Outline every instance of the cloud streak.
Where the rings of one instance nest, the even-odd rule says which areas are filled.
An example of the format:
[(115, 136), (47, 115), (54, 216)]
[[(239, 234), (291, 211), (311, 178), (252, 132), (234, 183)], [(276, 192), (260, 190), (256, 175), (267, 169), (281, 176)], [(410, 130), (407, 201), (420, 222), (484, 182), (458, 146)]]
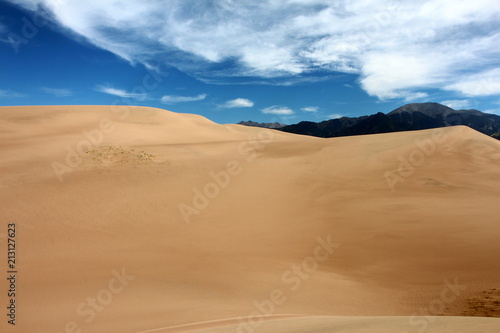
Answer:
[(13, 91), (8, 90), (0, 89), (0, 98), (14, 98), (23, 97), (23, 95), (15, 92)]
[(73, 95), (73, 93), (70, 89), (62, 88), (58, 88), (42, 87), (41, 90), (49, 94), (53, 95), (57, 97), (68, 97)]
[(106, 85), (97, 85), (95, 89), (96, 91), (107, 94), (124, 98), (144, 99), (146, 97), (145, 94), (141, 94), (128, 92), (125, 90), (116, 88)]
[(318, 112), (319, 108), (320, 107), (312, 106), (307, 106), (309, 107), (305, 107), (301, 108), (302, 111), (307, 112)]
[(294, 114), (294, 111), (288, 107), (275, 105), (263, 109), (261, 110), (263, 114), (283, 115), (290, 115)]
[(197, 96), (186, 96), (166, 95), (164, 96), (160, 99), (162, 103), (167, 104), (172, 104), (184, 102), (191, 102), (204, 100), (207, 96), (207, 94), (201, 94)]
[(245, 108), (252, 107), (255, 105), (254, 104), (251, 100), (243, 98), (237, 98), (235, 99), (226, 101), (224, 104), (220, 105), (220, 108)]
[(484, 79), (499, 70), (497, 60), (500, 56), (500, 8), (496, 0), (455, 1), (451, 0), (407, 0), (403, 1), (381, 0), (336, 1), (264, 0), (259, 2), (222, 0), (216, 1), (178, 0), (165, 1), (155, 0), (141, 2), (92, 0), (82, 1), (22, 0), (19, 4), (29, 9), (36, 9), (39, 5), (49, 10), (62, 29), (78, 34), (94, 45), (114, 53), (132, 63), (148, 63), (161, 61), (199, 78), (207, 80), (236, 76), (254, 78), (289, 80), (294, 77), (307, 78), (316, 73), (349, 73), (358, 75), (360, 85), (367, 93), (380, 99), (404, 98), (408, 96), (423, 96), (423, 89), (443, 89), (470, 96), (500, 95), (499, 80), (494, 78), (487, 88), (482, 88)]

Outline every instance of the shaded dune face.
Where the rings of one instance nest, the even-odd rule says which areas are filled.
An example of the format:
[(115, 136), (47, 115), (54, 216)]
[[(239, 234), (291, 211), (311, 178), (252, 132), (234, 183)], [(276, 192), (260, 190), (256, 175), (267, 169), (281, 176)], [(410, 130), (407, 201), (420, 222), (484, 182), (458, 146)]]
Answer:
[[(362, 326), (369, 332), (435, 331), (474, 332), (500, 330), (499, 319), (451, 317), (460, 315), (499, 316), (500, 303), (499, 223), (500, 181), (500, 142), (463, 126), (421, 131), (325, 139), (294, 135), (268, 129), (216, 124), (200, 116), (180, 114), (153, 108), (96, 106), (0, 107), (0, 186), (2, 241), (8, 224), (13, 221), (18, 227), (20, 285), (18, 328), (23, 332), (130, 332), (165, 331), (261, 332), (318, 331), (355, 332)], [(0, 281), (1, 290), (7, 290), (7, 281)]]

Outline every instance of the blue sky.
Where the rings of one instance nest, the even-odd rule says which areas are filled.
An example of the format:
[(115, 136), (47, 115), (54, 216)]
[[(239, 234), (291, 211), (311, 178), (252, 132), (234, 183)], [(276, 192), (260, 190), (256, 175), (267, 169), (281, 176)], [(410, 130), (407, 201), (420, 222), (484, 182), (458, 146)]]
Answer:
[(243, 120), (294, 123), (304, 120), (319, 121), (342, 116), (356, 116), (390, 111), (409, 102), (439, 102), (458, 109), (469, 108), (500, 114), (500, 9), (497, 0), (454, 1), (450, 0), (406, 1), (370, 0), (263, 0), (259, 1), (215, 0), (152, 0), (148, 1), (102, 0), (0, 0), (0, 105), (55, 105), (82, 104), (99, 105), (116, 104), (154, 106), (178, 112), (199, 114), (219, 123), (233, 123)]

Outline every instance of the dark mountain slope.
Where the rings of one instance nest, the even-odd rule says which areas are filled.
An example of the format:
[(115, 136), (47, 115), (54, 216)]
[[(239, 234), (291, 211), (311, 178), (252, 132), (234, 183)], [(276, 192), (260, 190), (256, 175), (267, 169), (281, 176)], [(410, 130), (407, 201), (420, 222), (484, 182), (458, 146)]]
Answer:
[(333, 137), (357, 135), (383, 133), (427, 129), (459, 125), (464, 125), (472, 128), (485, 134), (490, 135), (500, 131), (500, 116), (484, 113), (477, 110), (455, 110), (446, 106), (436, 103), (413, 103), (401, 107), (387, 114), (379, 113), (373, 115), (354, 118), (343, 117), (343, 118), (324, 121), (319, 123), (305, 121), (295, 124), (282, 127), (280, 130), (291, 133), (316, 136), (321, 137)]
[(287, 125), (280, 123), (276, 122), (270, 123), (260, 123), (252, 121), (241, 121), (237, 124), (254, 127), (260, 127), (274, 129), (278, 129), (283, 127)]

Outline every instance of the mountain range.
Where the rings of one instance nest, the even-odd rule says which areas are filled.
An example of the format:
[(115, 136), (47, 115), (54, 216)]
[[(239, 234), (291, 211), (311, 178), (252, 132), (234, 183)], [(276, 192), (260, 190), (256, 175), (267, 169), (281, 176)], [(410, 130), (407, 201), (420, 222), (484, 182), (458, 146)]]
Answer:
[[(500, 139), (500, 116), (486, 113), (476, 110), (456, 110), (438, 103), (414, 103), (405, 105), (386, 114), (380, 112), (372, 115), (352, 118), (353, 117), (345, 117), (318, 122), (303, 121), (296, 124), (279, 127), (270, 127), (263, 123), (261, 127), (274, 128), (285, 132), (320, 137), (335, 137), (370, 134), (396, 132), (427, 129), (460, 125), (464, 125), (495, 138)], [(252, 122), (252, 126), (258, 126), (259, 123)], [(247, 125), (248, 122), (240, 122), (240, 124)]]
[(254, 127), (258, 127), (274, 129), (278, 129), (287, 126), (286, 124), (278, 123), (280, 122), (266, 123), (260, 123), (252, 121), (248, 120), (250, 121), (241, 121), (237, 124)]

